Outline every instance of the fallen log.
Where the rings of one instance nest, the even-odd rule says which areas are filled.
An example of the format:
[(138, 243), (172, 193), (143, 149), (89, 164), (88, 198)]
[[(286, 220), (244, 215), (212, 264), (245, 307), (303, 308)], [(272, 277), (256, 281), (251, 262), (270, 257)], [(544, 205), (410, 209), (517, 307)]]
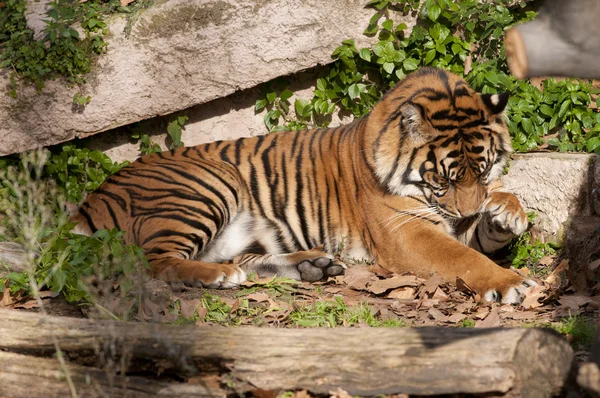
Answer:
[[(102, 369), (72, 364), (67, 364), (66, 369), (72, 379), (79, 397), (116, 397), (147, 398), (159, 396), (186, 398), (226, 398), (226, 391), (203, 383), (184, 383), (156, 381), (145, 377), (119, 375)], [(60, 368), (56, 359), (45, 358), (0, 351), (0, 396), (16, 398), (55, 397), (67, 397), (72, 395), (66, 380), (65, 370)]]
[[(573, 351), (565, 340), (552, 331), (540, 329), (397, 328), (309, 329), (231, 328), (163, 325), (52, 317), (45, 318), (40, 314), (0, 309), (0, 350), (39, 356), (53, 354), (56, 341), (69, 361), (92, 366), (94, 357), (113, 357), (115, 362), (125, 355), (131, 364), (130, 373), (137, 362), (145, 365), (144, 374), (153, 376), (160, 372), (177, 373), (182, 378), (203, 374), (217, 374), (236, 386), (236, 392), (256, 388), (275, 391), (305, 389), (315, 393), (326, 393), (339, 387), (354, 395), (371, 395), (404, 393), (415, 395), (430, 395), (459, 393), (549, 397), (559, 392), (568, 377), (573, 359)], [(6, 375), (4, 364), (0, 360), (0, 380)], [(5, 384), (0, 383), (0, 396), (7, 395)]]
[(546, 0), (536, 19), (527, 23), (518, 25), (507, 32), (505, 42), (507, 60), (511, 73), (518, 79), (529, 77), (556, 76), (566, 76), (584, 78), (600, 78), (600, 69), (598, 65), (600, 61), (600, 23), (600, 3), (596, 0)]

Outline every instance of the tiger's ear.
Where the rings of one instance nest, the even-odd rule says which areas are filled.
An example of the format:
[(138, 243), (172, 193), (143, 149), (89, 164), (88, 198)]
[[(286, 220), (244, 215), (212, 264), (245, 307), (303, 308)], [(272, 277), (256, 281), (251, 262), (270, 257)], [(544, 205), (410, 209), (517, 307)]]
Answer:
[(480, 94), (482, 100), (488, 109), (492, 114), (499, 114), (503, 112), (506, 107), (508, 100), (509, 96), (510, 95), (506, 92), (498, 94)]
[(421, 125), (423, 124), (423, 116), (420, 108), (412, 103), (404, 103), (400, 108), (400, 112), (402, 116), (401, 122), (403, 130), (409, 134), (412, 138), (421, 137), (422, 133)]

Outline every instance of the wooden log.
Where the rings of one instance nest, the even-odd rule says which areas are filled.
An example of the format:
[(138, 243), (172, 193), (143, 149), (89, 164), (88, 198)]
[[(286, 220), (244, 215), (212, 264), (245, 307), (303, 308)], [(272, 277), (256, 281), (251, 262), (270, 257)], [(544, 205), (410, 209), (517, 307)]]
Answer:
[[(226, 391), (203, 383), (190, 383), (162, 382), (143, 377), (118, 375), (113, 372), (69, 363), (66, 368), (76, 387), (76, 391), (79, 397), (120, 397), (147, 398), (159, 396), (189, 398), (226, 398)], [(27, 398), (68, 397), (72, 395), (66, 380), (64, 371), (60, 368), (56, 359), (30, 356), (0, 351), (0, 397)]]
[(530, 22), (514, 27), (507, 32), (505, 42), (508, 63), (511, 73), (517, 78), (548, 76), (567, 76), (583, 78), (600, 78), (600, 22), (600, 2), (596, 0), (547, 0), (536, 19)]
[(268, 390), (306, 389), (315, 393), (326, 393), (339, 387), (354, 395), (372, 395), (401, 393), (424, 395), (463, 393), (480, 394), (489, 393), (543, 397), (552, 396), (562, 388), (571, 368), (574, 353), (568, 343), (559, 335), (549, 330), (537, 329), (401, 328), (309, 329), (230, 328), (146, 324), (53, 317), (44, 318), (38, 314), (0, 309), (0, 350), (40, 355), (48, 355), (54, 352), (53, 337), (71, 361), (86, 362), (96, 354), (126, 355), (133, 360), (187, 375), (214, 373), (225, 375), (243, 389), (253, 387)]

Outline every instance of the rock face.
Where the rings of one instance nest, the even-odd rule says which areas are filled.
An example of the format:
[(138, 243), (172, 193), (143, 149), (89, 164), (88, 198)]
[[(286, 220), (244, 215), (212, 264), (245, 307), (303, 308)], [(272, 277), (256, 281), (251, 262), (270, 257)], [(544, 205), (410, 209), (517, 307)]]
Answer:
[(515, 155), (511, 162), (508, 174), (504, 178), (504, 185), (507, 191), (515, 193), (520, 199), (527, 210), (531, 210), (537, 212), (536, 224), (545, 236), (552, 237), (559, 240), (563, 239), (570, 230), (578, 228), (577, 224), (591, 220), (598, 224), (597, 216), (600, 215), (594, 207), (598, 202), (598, 196), (597, 191), (600, 186), (592, 177), (600, 175), (600, 164), (596, 155), (580, 154), (545, 153), (535, 153), (523, 155)]
[[(0, 156), (93, 134), (137, 121), (170, 113), (226, 96), (240, 90), (256, 86), (271, 79), (330, 62), (331, 52), (346, 38), (357, 38), (359, 48), (370, 40), (361, 34), (373, 13), (372, 9), (364, 8), (364, 0), (268, 0), (172, 0), (147, 10), (136, 23), (130, 36), (125, 38), (126, 19), (118, 17), (109, 22), (110, 34), (108, 53), (100, 56), (84, 88), (68, 87), (61, 81), (48, 82), (40, 95), (33, 87), (19, 88), (17, 100), (0, 94)], [(83, 110), (72, 105), (73, 95), (79, 91), (93, 99)], [(0, 71), (0, 88), (8, 85), (8, 70)], [(402, 22), (403, 18), (395, 14), (394, 21)], [(404, 20), (410, 26), (414, 20)]]

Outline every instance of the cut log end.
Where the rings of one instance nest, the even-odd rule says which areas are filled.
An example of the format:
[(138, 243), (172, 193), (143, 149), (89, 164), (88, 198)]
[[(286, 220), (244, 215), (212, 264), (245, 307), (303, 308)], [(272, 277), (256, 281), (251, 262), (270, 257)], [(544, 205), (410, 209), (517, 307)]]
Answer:
[(505, 43), (505, 47), (507, 58), (508, 67), (515, 78), (520, 79), (527, 77), (528, 68), (527, 55), (523, 39), (520, 33), (517, 29), (513, 28), (506, 33)]

